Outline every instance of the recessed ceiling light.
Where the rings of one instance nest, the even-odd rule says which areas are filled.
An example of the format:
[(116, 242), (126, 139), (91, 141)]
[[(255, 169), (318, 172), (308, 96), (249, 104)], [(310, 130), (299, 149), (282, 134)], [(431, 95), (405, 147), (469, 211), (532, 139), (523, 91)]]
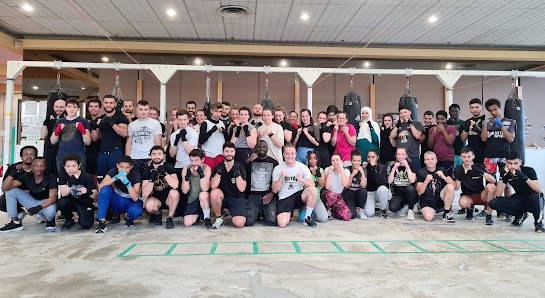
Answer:
[(27, 4), (23, 5), (22, 7), (25, 11), (29, 11), (29, 12), (33, 10), (33, 7), (31, 5)]
[(166, 11), (167, 15), (171, 16), (171, 17), (175, 15), (176, 15), (176, 11), (172, 10), (174, 9), (170, 9)]
[(283, 67), (287, 66), (287, 61), (286, 60), (282, 60), (280, 63), (281, 66)]
[(445, 65), (445, 68), (448, 69), (452, 69), (453, 65), (452, 67), (452, 64), (449, 63)]
[(200, 65), (202, 62), (200, 58), (196, 58), (194, 61), (194, 62), (196, 65)]
[(109, 60), (109, 58), (104, 56), (100, 59), (104, 62), (108, 62)]
[(433, 15), (429, 17), (428, 20), (430, 23), (434, 23), (439, 19), (434, 15)]
[(306, 13), (303, 14), (299, 17), (304, 20), (308, 20), (310, 16)]
[(38, 88), (38, 86), (33, 86), (32, 88), (35, 90), (39, 89)]
[(87, 89), (85, 87), (81, 87), (82, 91), (83, 90)]
[(363, 65), (365, 66), (363, 67), (369, 67), (370, 66), (370, 62), (366, 61), (365, 61)]

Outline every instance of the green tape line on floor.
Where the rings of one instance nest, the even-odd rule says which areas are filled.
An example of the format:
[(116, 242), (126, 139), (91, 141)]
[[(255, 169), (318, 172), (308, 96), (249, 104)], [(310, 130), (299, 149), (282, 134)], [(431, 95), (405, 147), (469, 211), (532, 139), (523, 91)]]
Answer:
[[(226, 242), (191, 242), (169, 243), (136, 243), (131, 245), (117, 256), (125, 258), (140, 257), (158, 257), (197, 256), (212, 255), (216, 256), (249, 255), (273, 255), (306, 254), (423, 254), (446, 253), (545, 253), (545, 240), (531, 240), (385, 240), (363, 241), (342, 240), (330, 241), (248, 241)], [(505, 242), (515, 246), (520, 245), (520, 249), (509, 249), (502, 246), (501, 242)], [(359, 244), (364, 245), (369, 249), (363, 250), (353, 249), (349, 247)], [(433, 244), (443, 245), (441, 249), (434, 251)], [(275, 251), (267, 251), (275, 245), (279, 245)], [(182, 253), (175, 252), (177, 248), (185, 249)], [(478, 244), (473, 248), (467, 248), (468, 244)], [(314, 248), (310, 251), (305, 251), (309, 246)], [(169, 248), (164, 251), (165, 245)], [(538, 242), (533, 244), (530, 242)]]

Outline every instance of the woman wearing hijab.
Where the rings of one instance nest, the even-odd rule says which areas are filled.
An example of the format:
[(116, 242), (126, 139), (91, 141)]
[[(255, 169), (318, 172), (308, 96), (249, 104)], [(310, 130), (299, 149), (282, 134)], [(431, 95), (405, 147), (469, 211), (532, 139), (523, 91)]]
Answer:
[(379, 126), (376, 122), (372, 120), (372, 112), (371, 108), (367, 107), (363, 107), (361, 111), (361, 115), (362, 121), (360, 122), (359, 131), (357, 136), (356, 149), (360, 150), (363, 154), (363, 162), (367, 162), (367, 155), (370, 150), (379, 148), (380, 140), (380, 130)]

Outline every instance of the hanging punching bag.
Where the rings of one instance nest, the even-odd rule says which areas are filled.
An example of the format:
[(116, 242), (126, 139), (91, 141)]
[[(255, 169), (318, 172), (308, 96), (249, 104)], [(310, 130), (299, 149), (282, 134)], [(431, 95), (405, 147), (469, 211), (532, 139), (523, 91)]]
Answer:
[(206, 83), (206, 101), (203, 108), (203, 111), (208, 120), (209, 119), (211, 118), (211, 114), (210, 109), (211, 109), (210, 100), (210, 73), (208, 70), (207, 74)]
[(408, 75), (407, 77), (407, 83), (405, 92), (401, 98), (400, 97), (399, 105), (399, 109), (404, 108), (406, 108), (411, 111), (411, 119), (414, 121), (418, 121), (418, 105), (417, 98), (410, 93), (410, 79)]
[(353, 86), (353, 76), (352, 74), (350, 84), (350, 90), (344, 97), (343, 111), (348, 114), (348, 123), (352, 125), (357, 128), (361, 120), (361, 97), (354, 91)]
[(66, 93), (60, 87), (60, 85), (57, 85), (48, 95), (47, 105), (46, 120), (47, 118), (48, 120), (51, 115), (55, 117), (56, 117), (56, 114), (54, 110), (54, 105), (55, 101), (61, 99), (66, 101), (68, 97)]
[(265, 94), (261, 104), (264, 110), (267, 109), (273, 111), (275, 106), (269, 94), (268, 84), (269, 86), (268, 77), (268, 73), (266, 74), (265, 83)]
[(523, 104), (521, 99), (518, 96), (514, 87), (511, 93), (505, 103), (504, 116), (514, 120), (516, 129), (514, 141), (510, 145), (510, 150), (515, 150), (519, 152), (524, 164), (525, 158), (525, 124)]

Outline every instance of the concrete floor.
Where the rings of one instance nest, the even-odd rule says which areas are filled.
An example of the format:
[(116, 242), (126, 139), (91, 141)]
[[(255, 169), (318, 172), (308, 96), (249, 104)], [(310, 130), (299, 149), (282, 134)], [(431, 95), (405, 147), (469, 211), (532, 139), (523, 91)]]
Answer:
[[(218, 296), (241, 297), (405, 297), (482, 297), (486, 295), (498, 296), (535, 297), (543, 295), (545, 288), (543, 277), (545, 262), (545, 235), (534, 233), (532, 215), (521, 228), (512, 228), (508, 222), (497, 218), (495, 226), (486, 226), (483, 219), (471, 221), (464, 220), (465, 215), (456, 215), (457, 222), (453, 224), (444, 223), (438, 213), (433, 223), (425, 223), (420, 214), (413, 223), (393, 215), (388, 221), (376, 217), (348, 222), (332, 220), (313, 229), (293, 220), (287, 228), (256, 226), (236, 230), (229, 222), (219, 230), (205, 230), (200, 222), (196, 227), (186, 228), (178, 221), (174, 230), (147, 224), (147, 218), (137, 220), (133, 228), (125, 228), (123, 224), (109, 225), (106, 234), (95, 234), (93, 230), (60, 232), (60, 222), (56, 233), (48, 233), (29, 216), (24, 219), (24, 231), (0, 235), (1, 242), (0, 251), (0, 297), (34, 297), (41, 296), (74, 297), (100, 296), (104, 297), (147, 296), (187, 297)], [(200, 242), (192, 246), (178, 245), (176, 253), (208, 252), (211, 242), (217, 242), (217, 255), (118, 257), (135, 243), (158, 243), (154, 245), (139, 245), (126, 254), (154, 255), (164, 254), (172, 245), (180, 242)], [(526, 244), (516, 241), (489, 242), (508, 250), (504, 251), (482, 242), (455, 242), (471, 252), (463, 252), (442, 242), (426, 242), (422, 240), (527, 240)], [(294, 248), (289, 243), (273, 241), (305, 241), (326, 241), (326, 242), (298, 242), (302, 253), (279, 254)], [(260, 254), (225, 255), (225, 253), (246, 253), (253, 240), (258, 242)], [(386, 253), (365, 253), (373, 250), (369, 243), (341, 241), (376, 241)], [(337, 241), (344, 251), (359, 251), (364, 253), (339, 253), (328, 241)], [(429, 252), (425, 253), (408, 244), (409, 240)], [(6, 213), (1, 213), (0, 218), (2, 225), (7, 221)], [(454, 253), (440, 253), (436, 251), (451, 251)], [(247, 242), (230, 244), (225, 242)]]

